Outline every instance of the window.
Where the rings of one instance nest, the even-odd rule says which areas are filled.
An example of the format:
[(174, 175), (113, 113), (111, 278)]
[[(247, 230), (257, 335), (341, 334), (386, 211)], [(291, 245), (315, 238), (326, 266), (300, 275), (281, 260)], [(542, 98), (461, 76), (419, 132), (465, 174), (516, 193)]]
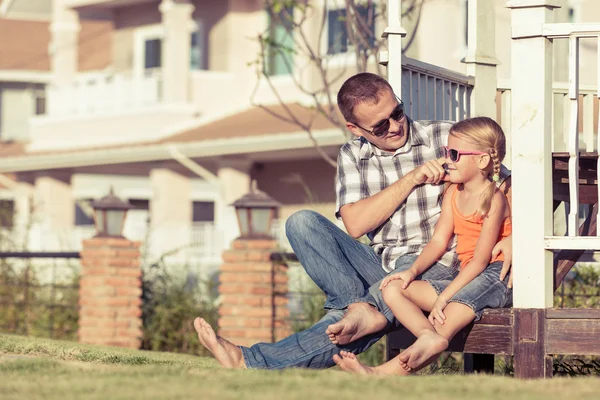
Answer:
[(13, 228), (14, 208), (14, 204), (13, 200), (0, 200), (0, 228)]
[(214, 202), (210, 202), (194, 201), (193, 204), (193, 222), (210, 222), (214, 221)]
[[(164, 30), (161, 25), (154, 26), (138, 31), (137, 47), (140, 49), (138, 54), (139, 60), (136, 65), (145, 71), (162, 67), (162, 45), (164, 34)], [(206, 54), (206, 42), (202, 23), (196, 22), (190, 28), (190, 70), (200, 70), (207, 69)]]
[(292, 19), (294, 11), (292, 7), (288, 7), (274, 15), (272, 10), (267, 10), (269, 17), (269, 23), (268, 42), (266, 45), (266, 58), (265, 73), (270, 76), (285, 75), (292, 73), (293, 63), (294, 44), (292, 28), (293, 29)]
[[(328, 48), (327, 53), (331, 55), (349, 52), (349, 47), (354, 44), (350, 41), (348, 29), (349, 25), (355, 29), (361, 25), (357, 22), (348, 24), (346, 8), (342, 8), (328, 11), (327, 21), (328, 23)], [(374, 15), (375, 10), (373, 5), (369, 6), (360, 5), (355, 8), (361, 19), (368, 27), (369, 31), (364, 34), (368, 41), (369, 46), (373, 47), (375, 42), (375, 20)]]

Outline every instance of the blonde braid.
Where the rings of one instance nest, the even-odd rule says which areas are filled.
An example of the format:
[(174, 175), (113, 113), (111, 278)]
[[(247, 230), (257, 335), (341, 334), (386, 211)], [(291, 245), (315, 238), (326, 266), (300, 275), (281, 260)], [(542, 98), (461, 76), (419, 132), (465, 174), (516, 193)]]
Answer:
[(500, 180), (500, 169), (501, 163), (497, 152), (495, 148), (491, 148), (493, 149), (490, 149), (489, 154), (493, 163), (493, 173), (491, 179), (495, 182), (499, 182)]

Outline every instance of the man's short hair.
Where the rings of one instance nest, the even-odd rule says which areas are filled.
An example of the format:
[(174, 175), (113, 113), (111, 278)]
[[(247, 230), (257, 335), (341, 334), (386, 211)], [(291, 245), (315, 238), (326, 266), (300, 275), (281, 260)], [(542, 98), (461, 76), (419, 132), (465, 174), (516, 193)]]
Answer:
[(340, 89), (337, 96), (337, 101), (340, 111), (347, 122), (354, 122), (354, 108), (361, 103), (377, 104), (383, 91), (388, 90), (393, 93), (391, 85), (383, 78), (375, 74), (364, 72), (355, 75), (346, 80)]

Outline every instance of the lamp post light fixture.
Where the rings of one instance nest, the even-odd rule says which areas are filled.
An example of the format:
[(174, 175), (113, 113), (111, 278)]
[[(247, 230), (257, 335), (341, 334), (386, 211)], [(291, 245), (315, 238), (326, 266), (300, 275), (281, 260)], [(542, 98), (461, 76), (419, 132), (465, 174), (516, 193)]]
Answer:
[(94, 210), (94, 219), (96, 230), (96, 237), (123, 237), (123, 231), (125, 219), (128, 210), (134, 208), (131, 204), (115, 196), (111, 187), (109, 194), (99, 200), (91, 202)]
[(257, 189), (256, 181), (252, 181), (250, 192), (237, 200), (232, 204), (235, 208), (241, 235), (240, 238), (245, 239), (273, 239), (270, 235), (270, 231), (272, 223), (281, 204), (266, 194)]

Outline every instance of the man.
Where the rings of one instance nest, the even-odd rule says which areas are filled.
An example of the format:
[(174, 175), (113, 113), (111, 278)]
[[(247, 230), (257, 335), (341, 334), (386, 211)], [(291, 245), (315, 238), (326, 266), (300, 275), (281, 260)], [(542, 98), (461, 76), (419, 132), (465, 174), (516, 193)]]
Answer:
[[(334, 365), (333, 356), (343, 350), (358, 354), (364, 351), (392, 329), (394, 320), (378, 289), (380, 281), (391, 271), (408, 268), (430, 239), (441, 209), (445, 172), (442, 146), (446, 146), (451, 122), (410, 120), (405, 114), (402, 102), (398, 100), (388, 82), (375, 74), (361, 73), (347, 79), (338, 93), (338, 105), (348, 128), (356, 137), (343, 145), (338, 156), (337, 197), (336, 217), (341, 218), (350, 236), (324, 217), (312, 211), (301, 211), (291, 216), (285, 225), (288, 238), (299, 260), (308, 274), (326, 295), (327, 314), (313, 326), (276, 343), (260, 343), (250, 347), (239, 347), (215, 335), (211, 326), (199, 317), (193, 322), (201, 342), (225, 368), (241, 368), (278, 369), (293, 367), (326, 368)], [(445, 270), (459, 267), (455, 254), (450, 244), (448, 252), (421, 277), (434, 278), (445, 274)], [(506, 275), (510, 264), (511, 242), (507, 240), (496, 245), (495, 252), (504, 251), (506, 261), (502, 274)], [(366, 234), (372, 243), (368, 246), (354, 239)]]

